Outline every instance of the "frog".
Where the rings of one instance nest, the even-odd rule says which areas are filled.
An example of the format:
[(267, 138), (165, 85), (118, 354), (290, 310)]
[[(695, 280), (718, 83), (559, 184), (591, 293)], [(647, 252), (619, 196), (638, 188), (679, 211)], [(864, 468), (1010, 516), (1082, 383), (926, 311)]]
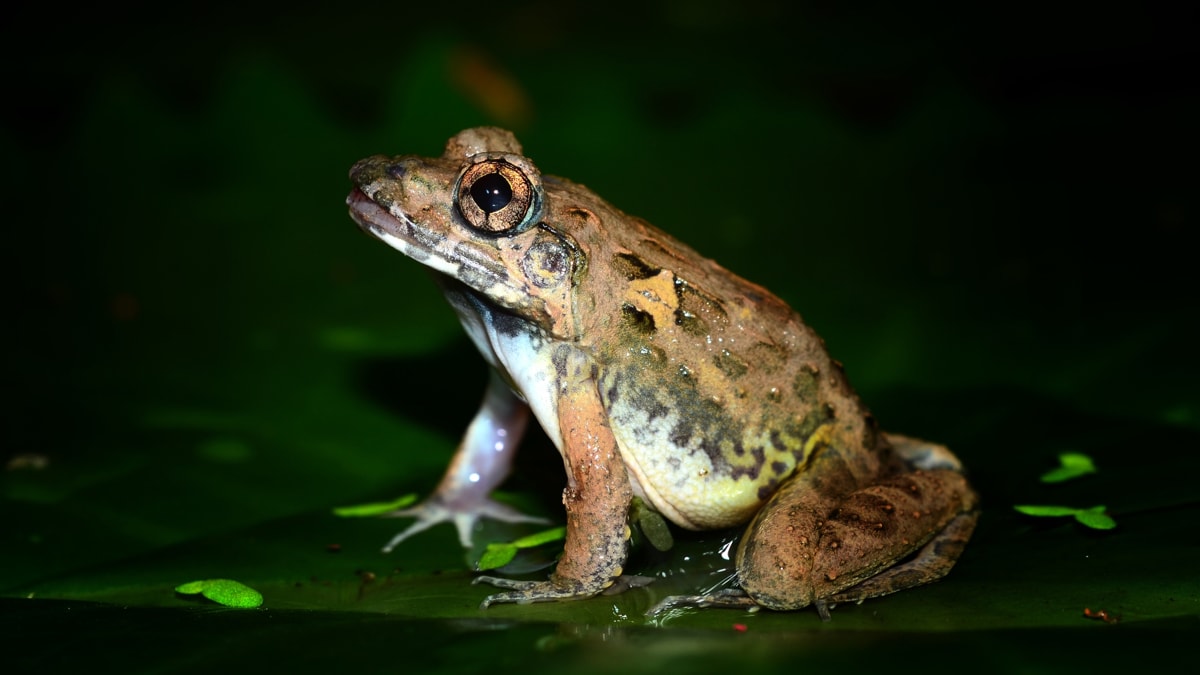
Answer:
[(524, 580), (484, 575), (473, 580), (497, 588), (480, 605), (585, 599), (623, 586), (631, 539), (630, 508), (636, 498), (675, 525), (690, 531), (744, 527), (734, 563), (736, 585), (720, 592), (666, 598), (651, 611), (693, 606), (790, 611), (814, 606), (823, 619), (837, 603), (855, 603), (934, 581), (950, 572), (974, 530), (979, 514), (978, 499), (958, 458), (945, 446), (882, 430), (816, 332), (787, 303), (645, 221), (618, 210), (582, 184), (540, 172), (511, 131), (478, 126), (452, 136), (440, 157), (374, 155), (353, 164), (347, 206), (359, 229), (428, 269), (491, 372), (480, 407), (467, 428), (441, 481), (428, 500), (391, 514), (415, 520), (386, 545), (385, 552), (437, 523), (453, 523), (465, 548), (480, 518), (517, 522), (537, 520), (490, 496), (512, 470), (513, 458), (532, 416), (558, 450), (565, 470), (563, 551), (548, 579)]

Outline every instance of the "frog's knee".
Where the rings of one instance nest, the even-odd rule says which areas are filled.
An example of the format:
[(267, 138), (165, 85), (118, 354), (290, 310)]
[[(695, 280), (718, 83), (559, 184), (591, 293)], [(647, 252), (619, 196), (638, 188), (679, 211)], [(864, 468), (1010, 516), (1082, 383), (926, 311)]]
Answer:
[(812, 580), (813, 572), (818, 555), (818, 525), (815, 510), (784, 506), (780, 509), (772, 509), (761, 512), (744, 534), (737, 556), (737, 567), (739, 582), (745, 592), (759, 606), (782, 611), (799, 609), (808, 606), (814, 601), (816, 593)]
[(886, 437), (899, 457), (912, 468), (926, 470), (946, 469), (959, 472), (963, 470), (961, 462), (946, 446), (894, 433), (887, 433)]

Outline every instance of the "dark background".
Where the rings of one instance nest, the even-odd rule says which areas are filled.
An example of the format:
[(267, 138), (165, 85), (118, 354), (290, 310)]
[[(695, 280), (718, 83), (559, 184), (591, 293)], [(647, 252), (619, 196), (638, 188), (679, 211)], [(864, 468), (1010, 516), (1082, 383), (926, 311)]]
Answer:
[[(1197, 217), (1198, 97), (1194, 24), (1172, 4), (840, 7), (833, 3), (720, 2), (391, 4), (214, 7), (196, 4), (23, 9), (1, 28), (6, 103), (0, 110), (7, 221), (6, 421), (0, 619), (30, 668), (69, 664), (82, 652), (115, 669), (122, 636), (136, 631), (146, 666), (199, 670), (322, 636), (329, 664), (298, 648), (287, 652), (298, 667), (406, 665), (380, 642), (430, 645), (415, 663), (429, 670), (484, 669), (497, 651), (534, 668), (650, 669), (685, 654), (700, 664), (891, 663), (896, 649), (935, 655), (957, 669), (1002, 644), (1005, 656), (982, 666), (1002, 671), (1037, 662), (1065, 669), (1133, 665), (1078, 657), (1115, 646), (1165, 645), (1196, 626), (1200, 545), (1195, 484), (1199, 422), (1192, 236)], [(836, 611), (829, 626), (809, 614), (687, 613), (656, 630), (639, 617), (655, 590), (567, 605), (475, 611), (479, 598), (449, 527), (436, 529), (386, 558), (376, 551), (401, 522), (334, 520), (329, 507), (431, 490), (480, 394), (485, 373), (420, 266), (359, 234), (344, 212), (348, 166), (367, 154), (438, 154), (449, 135), (478, 123), (513, 128), (540, 169), (584, 183), (625, 211), (642, 216), (787, 300), (820, 332), (885, 427), (950, 443), (969, 468), (988, 509), (970, 549), (951, 577), (930, 588)], [(244, 614), (200, 608), (171, 594), (173, 585), (204, 576), (232, 576), (265, 589), (268, 609)], [(554, 517), (562, 471), (543, 441), (534, 440), (510, 489)], [(1012, 503), (1106, 504), (1119, 524), (1110, 534), (1016, 516)], [(1036, 481), (1066, 450), (1092, 454), (1100, 473), (1056, 488)], [(1080, 618), (1095, 602), (1124, 617), (1116, 627)], [(367, 585), (364, 569), (389, 577), (388, 585)]]

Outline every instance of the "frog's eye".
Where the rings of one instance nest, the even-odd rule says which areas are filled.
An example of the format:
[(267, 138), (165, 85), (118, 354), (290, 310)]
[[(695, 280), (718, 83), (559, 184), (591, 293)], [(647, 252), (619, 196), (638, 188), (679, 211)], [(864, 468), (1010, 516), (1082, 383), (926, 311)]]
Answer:
[(530, 179), (517, 167), (502, 159), (490, 159), (470, 165), (460, 177), (456, 192), (458, 209), (467, 222), (476, 229), (489, 234), (513, 234), (525, 230), (537, 219), (539, 207), (539, 195)]

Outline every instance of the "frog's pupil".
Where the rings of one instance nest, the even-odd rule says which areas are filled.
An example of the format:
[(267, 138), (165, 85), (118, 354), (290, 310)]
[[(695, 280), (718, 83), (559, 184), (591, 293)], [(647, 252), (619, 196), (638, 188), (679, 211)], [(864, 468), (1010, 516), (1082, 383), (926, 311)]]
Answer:
[(498, 173), (493, 173), (480, 178), (471, 186), (470, 191), (472, 197), (481, 210), (487, 213), (494, 213), (505, 207), (512, 199), (513, 193), (510, 185), (506, 179)]

